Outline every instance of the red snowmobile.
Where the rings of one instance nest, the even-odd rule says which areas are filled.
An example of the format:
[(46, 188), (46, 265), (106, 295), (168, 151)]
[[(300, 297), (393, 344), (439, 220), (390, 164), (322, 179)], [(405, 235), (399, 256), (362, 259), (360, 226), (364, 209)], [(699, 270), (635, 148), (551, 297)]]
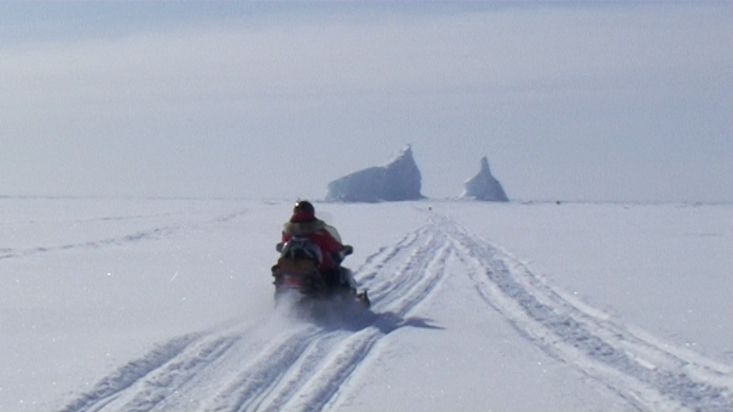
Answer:
[[(273, 283), (275, 287), (275, 297), (278, 301), (283, 295), (295, 293), (299, 302), (318, 301), (327, 301), (348, 304), (355, 303), (369, 309), (370, 303), (366, 290), (358, 292), (351, 271), (347, 268), (339, 266), (335, 272), (321, 273), (318, 268), (321, 257), (321, 251), (319, 247), (305, 237), (294, 237), (285, 243), (278, 243), (276, 248), (280, 255), (278, 261), (272, 268)], [(337, 258), (339, 262), (349, 255), (353, 253), (353, 247), (346, 245)]]

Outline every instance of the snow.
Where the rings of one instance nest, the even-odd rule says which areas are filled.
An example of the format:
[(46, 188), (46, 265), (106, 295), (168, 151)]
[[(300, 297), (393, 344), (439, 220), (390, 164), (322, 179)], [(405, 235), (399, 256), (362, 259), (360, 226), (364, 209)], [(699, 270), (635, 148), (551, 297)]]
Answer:
[(421, 194), (421, 174), (412, 154), (412, 148), (408, 144), (394, 159), (384, 166), (372, 167), (355, 172), (335, 180), (328, 184), (328, 193), (326, 198), (331, 201), (358, 202), (370, 202), (416, 200), (423, 198)]
[(477, 175), (467, 180), (464, 184), (464, 190), (460, 197), (465, 198), (486, 201), (507, 201), (509, 200), (501, 184), (492, 174), (487, 157), (484, 156), (481, 160), (481, 168)]
[(357, 411), (408, 410), (617, 411), (730, 410), (733, 405), (733, 302), (731, 295), (733, 216), (730, 205), (547, 203), (429, 201), (365, 204), (315, 203), (318, 215), (336, 226), (356, 252), (345, 261), (373, 299), (372, 311), (348, 321), (315, 322), (295, 317), (292, 308), (274, 308), (269, 273), (281, 224), (292, 206), (290, 201), (163, 199), (76, 199), (2, 198), (0, 210), (0, 411), (51, 411), (324, 410)]

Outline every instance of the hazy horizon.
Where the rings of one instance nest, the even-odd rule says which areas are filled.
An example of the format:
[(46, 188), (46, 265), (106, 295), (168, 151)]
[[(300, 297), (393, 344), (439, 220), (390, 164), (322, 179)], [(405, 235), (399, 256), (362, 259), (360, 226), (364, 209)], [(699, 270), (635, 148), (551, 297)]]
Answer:
[(465, 181), (477, 173), (484, 155), (511, 200), (540, 200), (730, 203), (733, 199), (733, 10), (730, 2), (585, 4), (577, 2), (504, 4), (443, 4), (279, 3), (275, 4), (169, 3), (12, 2), (0, 4), (0, 105), (0, 196), (299, 198), (323, 199), (328, 182), (355, 171), (387, 162), (409, 142), (423, 179), (422, 194), (433, 199), (456, 197)]

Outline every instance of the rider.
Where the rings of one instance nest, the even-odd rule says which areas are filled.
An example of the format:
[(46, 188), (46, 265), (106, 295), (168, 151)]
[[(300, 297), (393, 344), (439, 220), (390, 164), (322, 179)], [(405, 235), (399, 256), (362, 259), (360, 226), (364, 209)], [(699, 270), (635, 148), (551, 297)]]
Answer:
[(304, 237), (308, 239), (320, 248), (322, 256), (318, 268), (329, 284), (336, 286), (351, 286), (340, 268), (340, 263), (351, 248), (343, 245), (339, 233), (334, 227), (327, 224), (322, 220), (316, 218), (314, 206), (308, 200), (302, 200), (295, 203), (292, 216), (283, 226), (282, 239), (283, 244), (294, 237)]

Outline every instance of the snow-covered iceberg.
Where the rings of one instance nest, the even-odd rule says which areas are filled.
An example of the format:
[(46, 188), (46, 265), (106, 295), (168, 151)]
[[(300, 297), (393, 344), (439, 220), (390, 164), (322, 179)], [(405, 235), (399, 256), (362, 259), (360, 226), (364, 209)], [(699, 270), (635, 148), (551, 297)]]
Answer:
[(421, 174), (413, 157), (411, 146), (407, 145), (396, 158), (384, 166), (371, 167), (353, 173), (335, 180), (329, 183), (326, 200), (330, 201), (353, 202), (369, 202), (413, 200), (422, 199), (421, 188)]
[(467, 180), (464, 184), (464, 190), (460, 197), (463, 198), (487, 201), (501, 201), (505, 202), (509, 200), (500, 182), (492, 175), (487, 158), (485, 155), (481, 160), (481, 169), (477, 175)]

